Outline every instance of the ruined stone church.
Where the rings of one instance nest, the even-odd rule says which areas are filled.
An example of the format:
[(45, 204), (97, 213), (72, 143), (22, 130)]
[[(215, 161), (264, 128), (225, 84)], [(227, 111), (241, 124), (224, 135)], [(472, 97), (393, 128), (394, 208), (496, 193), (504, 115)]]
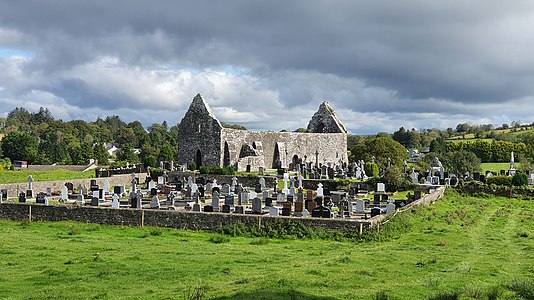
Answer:
[(223, 127), (206, 102), (199, 93), (193, 100), (188, 110), (181, 121), (179, 127), (178, 164), (185, 165), (195, 161), (197, 166), (234, 166), (239, 171), (256, 171), (261, 167), (268, 169), (288, 168), (295, 169), (297, 165), (308, 163), (314, 165), (327, 164), (333, 166), (348, 163), (347, 150), (347, 131), (335, 114), (329, 103), (325, 101), (319, 106), (319, 110), (312, 117), (305, 133), (289, 132), (255, 132)]

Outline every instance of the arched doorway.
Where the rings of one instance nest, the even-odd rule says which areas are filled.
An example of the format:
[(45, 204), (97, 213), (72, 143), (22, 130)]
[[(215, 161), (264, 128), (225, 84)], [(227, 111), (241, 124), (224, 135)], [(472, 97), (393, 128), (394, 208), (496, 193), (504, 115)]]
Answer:
[(280, 169), (282, 165), (282, 164), (280, 156), (280, 152), (279, 147), (277, 142), (275, 145), (275, 146), (273, 158), (273, 163), (272, 167), (276, 169)]
[(301, 159), (299, 159), (298, 155), (294, 155), (292, 159), (292, 165), (291, 169), (295, 171), (296, 169), (297, 171), (297, 165), (300, 165), (301, 163)]
[(195, 157), (195, 163), (197, 168), (200, 168), (198, 167), (202, 166), (202, 155), (200, 149), (197, 149)]
[(224, 151), (223, 162), (223, 166), (226, 167), (230, 166), (230, 156), (229, 147), (227, 142), (225, 142)]

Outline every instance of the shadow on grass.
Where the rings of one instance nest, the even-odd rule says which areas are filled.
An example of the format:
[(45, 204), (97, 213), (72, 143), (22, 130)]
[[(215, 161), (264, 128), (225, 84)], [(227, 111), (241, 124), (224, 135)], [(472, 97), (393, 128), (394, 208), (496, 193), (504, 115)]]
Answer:
[(212, 298), (213, 299), (221, 300), (238, 299), (287, 299), (296, 300), (300, 299), (321, 300), (333, 300), (338, 298), (326, 296), (319, 296), (302, 293), (303, 292), (292, 290), (278, 290), (274, 291), (266, 290), (254, 290), (256, 291), (243, 292), (237, 293), (233, 295), (229, 296)]

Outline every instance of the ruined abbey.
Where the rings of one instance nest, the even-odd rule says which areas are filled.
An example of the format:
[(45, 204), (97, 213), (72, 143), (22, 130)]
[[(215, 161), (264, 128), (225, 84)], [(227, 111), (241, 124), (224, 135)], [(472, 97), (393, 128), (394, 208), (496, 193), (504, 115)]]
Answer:
[(347, 131), (335, 114), (329, 103), (325, 101), (319, 106), (319, 110), (312, 117), (305, 133), (289, 132), (255, 132), (223, 127), (202, 96), (198, 94), (193, 100), (179, 125), (180, 139), (179, 143), (178, 164), (185, 165), (195, 161), (197, 166), (233, 166), (240, 171), (256, 171), (261, 167), (267, 169), (272, 168), (276, 169), (283, 168), (295, 169), (299, 166), (306, 163), (316, 165), (340, 165), (348, 163), (347, 150)]

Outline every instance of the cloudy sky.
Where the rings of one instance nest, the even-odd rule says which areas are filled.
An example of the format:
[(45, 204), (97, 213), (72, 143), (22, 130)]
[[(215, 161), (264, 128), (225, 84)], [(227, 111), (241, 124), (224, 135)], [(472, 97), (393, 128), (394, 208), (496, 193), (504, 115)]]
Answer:
[(56, 118), (93, 121), (98, 117), (117, 115), (127, 122), (139, 119), (145, 126), (165, 120), (170, 124), (178, 124), (195, 94), (202, 94), (221, 121), (241, 124), (253, 130), (292, 130), (305, 126), (322, 101), (328, 99), (351, 134), (370, 134), (382, 131), (393, 132), (401, 126), (412, 128), (447, 128), (463, 122), (500, 124), (515, 121), (534, 123), (534, 1), (441, 1), (414, 0), (368, 1), (347, 0), (299, 1), (238, 1), (140, 1), (124, 0), (102, 1), (53, 0), (17, 1), (0, 0), (0, 115), (5, 117), (16, 106), (35, 111), (41, 106), (49, 108)]

